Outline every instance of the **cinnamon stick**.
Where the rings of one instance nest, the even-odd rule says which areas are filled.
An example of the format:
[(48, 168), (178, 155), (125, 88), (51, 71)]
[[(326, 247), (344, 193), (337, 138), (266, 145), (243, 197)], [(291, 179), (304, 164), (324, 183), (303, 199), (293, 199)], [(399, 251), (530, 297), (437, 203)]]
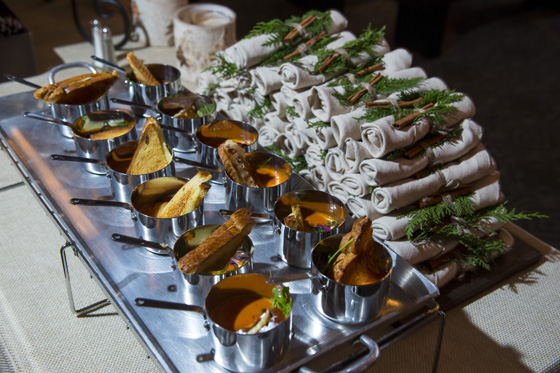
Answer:
[(373, 65), (359, 71), (354, 74), (358, 76), (365, 75), (374, 71), (380, 70), (384, 67), (382, 63), (378, 63)]
[(418, 204), (419, 208), (422, 208), (435, 205), (443, 200), (443, 195), (448, 194), (453, 197), (462, 196), (471, 193), (471, 187), (462, 187), (457, 189), (449, 191), (446, 191), (440, 194), (429, 197), (423, 198)]
[[(294, 27), (284, 38), (284, 42), (288, 42), (293, 41), (293, 39), (297, 36), (299, 32), (297, 28)], [(300, 22), (300, 25), (304, 28), (308, 27), (308, 26), (316, 20), (316, 18), (314, 15), (310, 15)]]
[[(323, 31), (318, 35), (317, 35), (308, 41), (304, 43), (306, 47), (310, 47), (312, 46), (325, 37), (326, 37), (327, 33)], [(284, 60), (286, 60), (296, 56), (300, 54), (300, 51), (301, 50), (297, 49), (295, 50), (289, 54), (283, 57)]]
[[(367, 92), (367, 88), (362, 88), (357, 92), (347, 98), (347, 100), (348, 104), (353, 105)], [(375, 84), (380, 81), (383, 77), (380, 73), (377, 73), (368, 83), (373, 86)]]
[(421, 108), (423, 111), (416, 111), (413, 113), (393, 123), (393, 127), (397, 129), (401, 129), (412, 124), (412, 122), (426, 110), (427, 110), (434, 106), (434, 103), (430, 103)]
[(326, 58), (325, 59), (319, 68), (318, 71), (321, 73), (337, 58), (341, 55), (340, 54), (335, 52), (334, 52)]
[[(392, 103), (388, 101), (367, 101), (366, 103), (365, 101), (366, 108), (388, 107), (392, 105)], [(408, 101), (398, 100), (397, 102), (399, 106), (403, 108), (410, 107), (416, 104), (421, 102), (423, 98), (421, 97), (420, 97), (416, 99)]]
[[(413, 158), (421, 152), (424, 148), (420, 145), (416, 145), (416, 146), (410, 149), (404, 153), (404, 157), (408, 159), (412, 159)], [(446, 135), (439, 134), (423, 141), (428, 144), (430, 146), (444, 139)]]

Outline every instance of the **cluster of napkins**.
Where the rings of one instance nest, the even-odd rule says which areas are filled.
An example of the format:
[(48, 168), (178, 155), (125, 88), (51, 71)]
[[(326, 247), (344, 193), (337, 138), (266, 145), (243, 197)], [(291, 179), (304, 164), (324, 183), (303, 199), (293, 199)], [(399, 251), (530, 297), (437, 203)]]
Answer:
[[(370, 74), (373, 79), (378, 74), (388, 80), (413, 82), (406, 89), (408, 94), (450, 90), (441, 78), (427, 76), (422, 68), (412, 66), (412, 55), (405, 49), (391, 50), (384, 38), (366, 52), (349, 54), (343, 50), (361, 37), (345, 30), (347, 22), (343, 15), (334, 10), (330, 12), (332, 23), (327, 35), (337, 37), (323, 48), (345, 55), (348, 68), (317, 74), (316, 67), (320, 57), (303, 45), (298, 46), (301, 57), (295, 61), (266, 64), (261, 63), (278, 50), (279, 45), (266, 43), (271, 38), (263, 35), (244, 39), (222, 52), (220, 60), (235, 64), (241, 70), (232, 76), (223, 77), (210, 70), (199, 76), (199, 89), (213, 96), (221, 113), (231, 119), (244, 121), (254, 125), (259, 130), (259, 144), (280, 149), (289, 158), (303, 157), (308, 165), (299, 174), (316, 187), (341, 199), (354, 217), (366, 216), (373, 220), (374, 234), (410, 263), (419, 266), (439, 287), (470, 269), (458, 260), (442, 261), (441, 265), (427, 269), (424, 263), (449, 255), (460, 245), (452, 239), (413, 241), (407, 239), (406, 230), (409, 219), (402, 214), (416, 208), (426, 197), (443, 196), (444, 203), (452, 203), (449, 196), (452, 191), (468, 187), (476, 211), (503, 201), (496, 164), (481, 142), (483, 132), (481, 126), (474, 121), (475, 105), (468, 96), (462, 95), (436, 123), (430, 115), (423, 115), (411, 125), (396, 129), (394, 115), (388, 115), (369, 121), (363, 118), (368, 111), (363, 100), (350, 103), (340, 99), (349, 95), (348, 89), (358, 87), (369, 101), (388, 103), (398, 110), (401, 91), (358, 81), (354, 68), (363, 65), (375, 58), (380, 66)], [(493, 240), (501, 237), (508, 247), (514, 242), (501, 223), (483, 218), (474, 234)], [(427, 140), (438, 134), (456, 133), (435, 145)], [(393, 156), (401, 150), (408, 150), (420, 147), (415, 156)]]

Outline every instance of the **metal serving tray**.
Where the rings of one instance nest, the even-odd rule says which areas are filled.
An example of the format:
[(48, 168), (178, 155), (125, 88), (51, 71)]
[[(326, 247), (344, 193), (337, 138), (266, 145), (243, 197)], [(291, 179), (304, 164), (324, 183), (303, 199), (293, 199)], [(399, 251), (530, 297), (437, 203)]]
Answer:
[[(171, 258), (154, 254), (143, 248), (133, 247), (112, 241), (111, 234), (117, 233), (135, 236), (134, 225), (128, 210), (114, 207), (94, 207), (70, 205), (70, 198), (111, 199), (110, 184), (108, 178), (87, 173), (80, 163), (54, 161), (49, 158), (51, 154), (75, 154), (73, 141), (60, 136), (55, 125), (24, 118), (23, 111), (48, 114), (48, 106), (34, 99), (30, 92), (0, 98), (0, 140), (30, 187), (54, 219), (76, 254), (97, 281), (119, 313), (136, 333), (144, 346), (165, 371), (188, 371), (192, 369), (208, 371), (224, 371), (211, 357), (211, 336), (203, 329), (201, 318), (197, 315), (179, 311), (142, 308), (135, 305), (134, 300), (139, 297), (181, 302), (184, 296), (177, 289)], [(290, 282), (289, 287), (294, 297), (293, 318), (294, 333), (287, 356), (275, 367), (273, 371), (293, 371), (325, 352), (354, 340), (364, 333), (413, 317), (434, 306), (433, 299), (439, 295), (438, 289), (415, 269), (403, 260), (397, 257), (389, 292), (389, 300), (377, 320), (357, 325), (337, 324), (320, 315), (313, 306), (310, 282), (308, 279)], [(271, 224), (260, 224), (253, 231), (251, 237), (257, 249), (254, 256), (254, 272), (283, 277), (301, 274), (305, 271), (287, 266), (274, 251)], [(224, 188), (214, 184), (205, 200), (205, 223), (221, 223), (226, 220), (217, 211), (224, 206)], [(298, 175), (292, 177), (290, 190), (309, 187)], [(194, 169), (177, 167), (177, 175), (188, 177), (194, 173)]]

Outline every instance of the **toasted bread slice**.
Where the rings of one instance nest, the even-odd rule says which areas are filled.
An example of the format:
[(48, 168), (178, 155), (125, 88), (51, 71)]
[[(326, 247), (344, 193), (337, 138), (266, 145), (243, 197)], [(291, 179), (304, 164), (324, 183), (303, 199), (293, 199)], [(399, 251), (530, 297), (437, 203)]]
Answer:
[(251, 212), (247, 209), (243, 208), (236, 211), (231, 215), (230, 220), (219, 227), (205, 240), (196, 248), (188, 253), (179, 260), (179, 269), (186, 274), (200, 273), (201, 274), (223, 269), (236, 252), (242, 245), (252, 230), (256, 223), (251, 217)]
[(292, 229), (301, 231), (305, 231), (306, 230), (305, 223), (303, 217), (301, 213), (301, 209), (299, 204), (293, 204), (295, 205), (291, 205), (291, 209), (292, 213), (285, 217), (284, 220), (284, 224)]
[(195, 210), (206, 195), (211, 186), (205, 182), (210, 180), (212, 176), (208, 171), (199, 171), (198, 173), (180, 188), (169, 202), (158, 212), (156, 217), (161, 218), (171, 218), (187, 214)]
[(92, 134), (88, 137), (91, 139), (99, 140), (113, 138), (121, 136), (129, 132), (133, 129), (133, 125), (128, 127), (115, 127), (107, 129)]
[(138, 83), (151, 86), (162, 85), (153, 75), (148, 69), (142, 62), (141, 60), (137, 58), (134, 54), (129, 52), (127, 55), (127, 60), (132, 69), (135, 77)]
[(126, 173), (130, 175), (141, 175), (154, 172), (164, 168), (172, 161), (172, 155), (165, 142), (163, 134), (158, 122), (154, 117), (149, 117), (146, 121), (141, 133), (136, 150)]
[(116, 82), (119, 78), (116, 73), (110, 74), (106, 72), (100, 72), (80, 75), (54, 83), (38, 89), (34, 93), (34, 98), (50, 103), (77, 105), (85, 104), (97, 101), (108, 92), (108, 91)]
[(239, 144), (231, 140), (227, 140), (218, 147), (218, 153), (227, 173), (231, 178), (231, 179), (240, 184), (250, 187), (259, 187), (259, 186), (253, 174), (254, 172), (245, 158), (245, 152)]

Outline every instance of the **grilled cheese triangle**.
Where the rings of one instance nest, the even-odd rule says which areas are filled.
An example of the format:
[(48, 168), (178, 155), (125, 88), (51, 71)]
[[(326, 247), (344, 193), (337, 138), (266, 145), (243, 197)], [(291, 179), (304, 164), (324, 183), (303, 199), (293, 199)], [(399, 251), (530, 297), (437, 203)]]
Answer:
[(251, 211), (242, 207), (230, 216), (230, 220), (219, 227), (195, 249), (189, 252), (179, 260), (179, 269), (186, 274), (192, 274), (197, 273), (202, 274), (223, 269), (236, 252), (243, 244), (245, 240), (252, 230), (256, 223), (251, 216)]
[(218, 147), (218, 153), (227, 173), (231, 179), (240, 184), (250, 187), (259, 187), (258, 183), (253, 175), (253, 171), (245, 158), (245, 152), (238, 143), (231, 140), (227, 140)]
[(126, 173), (130, 175), (141, 175), (151, 173), (162, 169), (168, 165), (172, 160), (172, 155), (165, 142), (162, 130), (157, 121), (154, 117), (149, 117), (146, 121), (138, 141), (138, 145)]
[(184, 215), (193, 211), (199, 206), (203, 199), (207, 195), (210, 185), (205, 183), (210, 180), (212, 176), (209, 172), (204, 171), (200, 171), (176, 192), (172, 199), (157, 211), (156, 218), (171, 218)]
[(108, 92), (108, 91), (116, 82), (119, 78), (115, 71), (112, 75), (106, 72), (93, 73), (78, 75), (40, 88), (34, 92), (34, 98), (50, 103), (77, 105), (85, 104), (97, 101)]
[(127, 60), (133, 71), (135, 77), (138, 83), (151, 86), (161, 85), (161, 82), (158, 81), (149, 70), (142, 62), (141, 60), (137, 58), (134, 54), (129, 52), (127, 55)]

